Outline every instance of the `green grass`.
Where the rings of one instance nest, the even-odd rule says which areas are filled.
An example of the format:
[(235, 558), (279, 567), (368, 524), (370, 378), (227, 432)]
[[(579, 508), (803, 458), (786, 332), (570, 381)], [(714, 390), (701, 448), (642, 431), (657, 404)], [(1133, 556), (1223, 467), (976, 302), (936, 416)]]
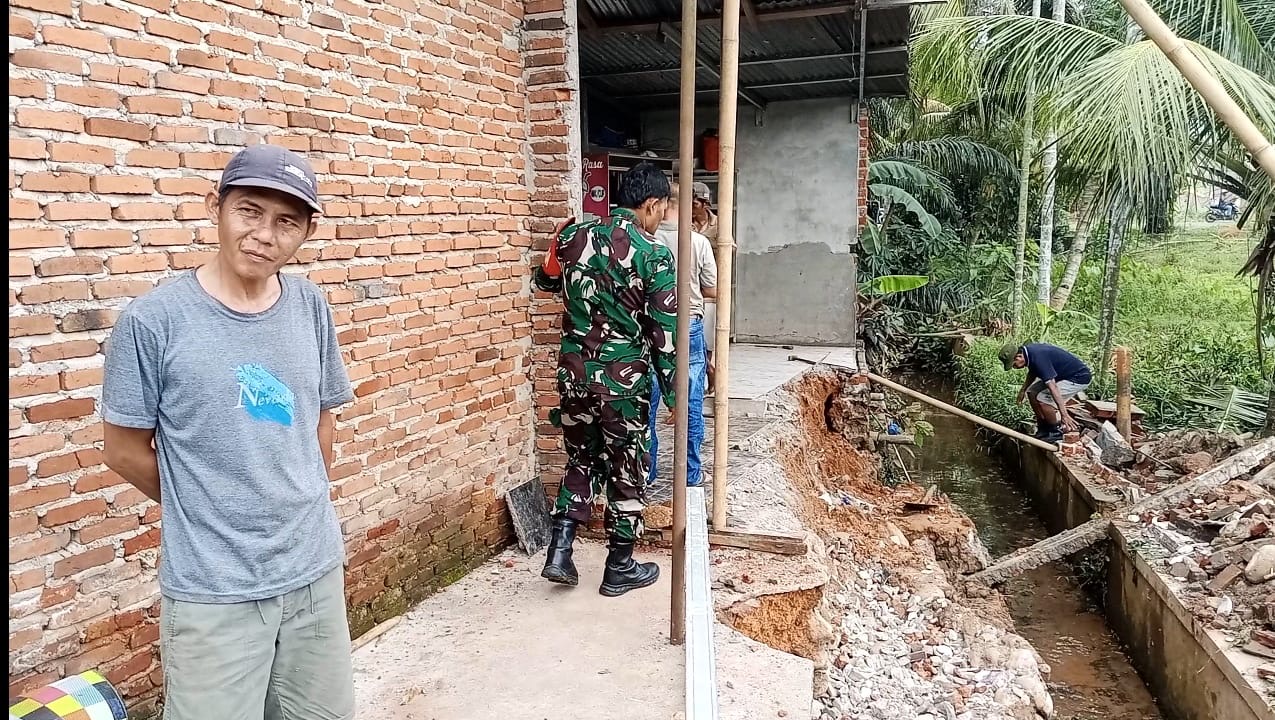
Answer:
[[(1253, 280), (1235, 276), (1250, 251), (1246, 238), (1220, 238), (1215, 230), (1201, 229), (1167, 240), (1143, 240), (1128, 249), (1123, 266), (1115, 342), (1132, 349), (1134, 401), (1145, 411), (1152, 426), (1188, 426), (1213, 424), (1213, 412), (1188, 401), (1215, 388), (1234, 386), (1259, 393), (1265, 390), (1255, 344)], [(1025, 416), (1025, 410), (1012, 404), (1023, 373), (1004, 373), (996, 363), (996, 351), (1002, 340), (981, 340), (958, 364), (958, 390), (963, 404), (994, 419), (1012, 422)], [(1040, 322), (1020, 340), (1050, 342), (1073, 351), (1097, 369), (1097, 342), (1102, 270), (1100, 260), (1089, 260), (1066, 311), (1042, 328)], [(1096, 378), (1091, 396), (1108, 397), (1114, 380), (1109, 376)]]

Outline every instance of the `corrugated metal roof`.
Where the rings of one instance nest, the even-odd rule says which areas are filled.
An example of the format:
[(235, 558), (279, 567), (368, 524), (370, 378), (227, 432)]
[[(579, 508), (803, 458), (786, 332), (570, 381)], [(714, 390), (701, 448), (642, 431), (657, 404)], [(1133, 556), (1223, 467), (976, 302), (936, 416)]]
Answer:
[[(859, 89), (859, 18), (853, 9), (824, 0), (766, 0), (754, 2), (759, 15), (782, 10), (786, 17), (740, 23), (740, 87), (762, 103), (823, 97), (857, 97)], [(604, 31), (580, 33), (580, 69), (589, 88), (613, 97), (624, 97), (628, 106), (638, 108), (675, 106), (678, 102), (680, 49), (678, 40), (680, 9), (679, 0), (581, 0)], [(910, 9), (904, 6), (868, 10), (866, 28), (867, 50), (864, 87), (865, 97), (897, 96), (907, 94), (907, 43), (910, 32)], [(697, 24), (697, 44), (700, 58), (712, 68), (720, 66), (720, 21), (703, 21)], [(701, 68), (697, 74), (697, 89), (717, 88), (717, 76)], [(712, 17), (721, 10), (716, 0), (699, 0), (700, 15)], [(791, 13), (820, 8), (834, 11), (809, 17), (788, 17)], [(667, 39), (656, 28), (662, 21), (675, 39)], [(800, 57), (797, 61), (768, 64), (762, 61)], [(645, 25), (632, 30), (617, 26)]]

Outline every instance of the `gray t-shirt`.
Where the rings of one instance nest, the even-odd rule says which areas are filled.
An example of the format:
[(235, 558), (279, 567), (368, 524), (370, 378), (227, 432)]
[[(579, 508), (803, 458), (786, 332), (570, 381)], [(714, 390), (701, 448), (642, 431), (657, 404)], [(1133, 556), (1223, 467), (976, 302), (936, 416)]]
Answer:
[(321, 291), (306, 279), (280, 274), (283, 293), (271, 309), (248, 315), (229, 309), (206, 292), (191, 271), (133, 301), (119, 317), (107, 344), (102, 409), (105, 422), (124, 427), (155, 430), (161, 482), (162, 516), (160, 582), (162, 594), (179, 601), (208, 603), (244, 602), (277, 596), (309, 584), (341, 564), (345, 553), (317, 434), (319, 410), (334, 408), (353, 399), (330, 310)]

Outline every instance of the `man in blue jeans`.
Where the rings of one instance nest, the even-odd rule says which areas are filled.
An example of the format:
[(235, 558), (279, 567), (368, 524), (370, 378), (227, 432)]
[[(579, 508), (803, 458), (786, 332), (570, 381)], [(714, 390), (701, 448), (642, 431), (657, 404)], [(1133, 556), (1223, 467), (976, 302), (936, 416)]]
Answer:
[[(703, 407), (707, 385), (707, 352), (703, 318), (706, 298), (716, 298), (717, 272), (713, 248), (707, 237), (697, 232), (691, 231), (692, 255), (690, 313), (691, 317), (689, 359), (687, 483), (690, 487), (702, 484), (700, 450), (704, 435)], [(656, 231), (656, 238), (670, 248), (677, 259), (679, 186), (675, 182), (671, 184), (671, 196), (663, 220)], [(652, 405), (649, 422), (651, 438), (651, 460), (648, 472), (647, 484), (653, 484), (657, 475), (658, 442), (657, 431), (658, 403)], [(660, 395), (658, 379), (653, 385), (652, 397), (658, 399)]]

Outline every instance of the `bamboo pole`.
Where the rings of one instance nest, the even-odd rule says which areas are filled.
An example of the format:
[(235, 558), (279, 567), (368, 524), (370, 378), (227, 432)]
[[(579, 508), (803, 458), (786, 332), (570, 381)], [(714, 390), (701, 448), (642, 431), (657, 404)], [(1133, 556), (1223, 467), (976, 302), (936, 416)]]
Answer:
[(968, 412), (920, 392), (911, 389), (880, 376), (867, 371), (864, 375), (871, 381), (930, 405), (971, 421), (977, 424), (1000, 433), (1009, 437), (1043, 449), (1055, 452), (1059, 450), (1059, 446), (1038, 439)]
[(1227, 91), (1219, 80), (1210, 74), (1201, 62), (1145, 0), (1120, 0), (1128, 15), (1159, 48), (1193, 87), (1206, 103), (1231, 130), (1270, 178), (1275, 181), (1275, 148)]
[(677, 314), (675, 404), (675, 448), (672, 498), (673, 512), (673, 540), (670, 627), (670, 643), (677, 645), (685, 643), (685, 622), (688, 420), (689, 401), (690, 283), (696, 280), (690, 271), (693, 261), (691, 249), (692, 203), (688, 201), (692, 191), (693, 169), (695, 78), (697, 63), (696, 19), (697, 7), (696, 0), (683, 0), (682, 10), (679, 139), (679, 204), (677, 258)]
[(712, 527), (719, 532), (727, 529), (729, 439), (729, 369), (734, 237), (735, 166), (739, 48), (740, 0), (723, 0), (719, 116), (719, 139), (718, 229), (717, 246), (718, 287), (714, 361), (718, 380), (714, 400), (714, 456), (712, 490)]
[(1128, 347), (1120, 346), (1114, 350), (1114, 362), (1116, 382), (1116, 426), (1119, 433), (1127, 442), (1131, 441), (1131, 362)]

